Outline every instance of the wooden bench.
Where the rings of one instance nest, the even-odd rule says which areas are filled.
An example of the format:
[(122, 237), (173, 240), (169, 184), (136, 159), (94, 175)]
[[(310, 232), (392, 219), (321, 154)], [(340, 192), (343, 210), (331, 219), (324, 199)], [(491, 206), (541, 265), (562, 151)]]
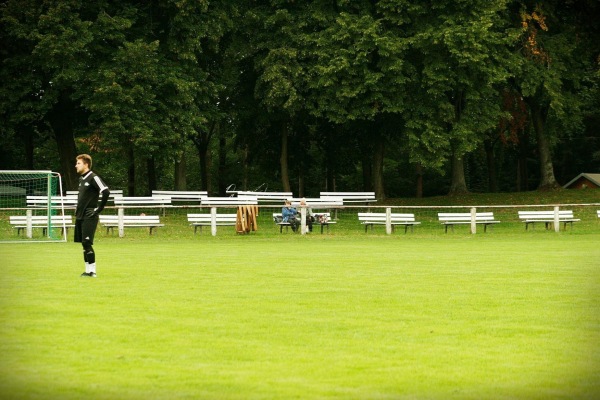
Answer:
[(354, 203), (360, 203), (369, 204), (377, 201), (374, 192), (320, 192), (320, 197), (335, 198), (341, 200), (343, 204)]
[[(387, 217), (386, 213), (368, 212), (358, 212), (358, 220), (365, 226), (365, 232), (367, 232), (369, 226), (373, 231), (373, 226), (378, 225), (386, 225)], [(405, 226), (405, 234), (410, 226), (411, 231), (413, 231), (415, 225), (421, 224), (415, 220), (414, 214), (392, 213), (390, 215), (390, 223), (393, 231), (396, 225)]]
[[(153, 230), (164, 225), (165, 224), (160, 223), (160, 219), (158, 215), (122, 215), (123, 223), (123, 228), (149, 228), (149, 234), (152, 235)], [(119, 228), (119, 215), (108, 215), (100, 214), (99, 221), (106, 229), (106, 233), (112, 232), (115, 227)]]
[[(315, 220), (312, 223), (313, 227), (318, 224), (322, 235), (326, 226), (327, 232), (329, 232), (329, 225), (337, 223), (331, 220), (331, 216), (329, 212), (322, 212), (319, 211), (311, 213)], [(286, 231), (292, 225), (288, 222), (283, 222), (282, 213), (273, 213), (273, 219), (274, 223), (280, 227), (280, 233), (282, 233), (284, 227), (286, 227)], [(298, 211), (298, 219), (300, 219), (300, 211)], [(308, 227), (308, 221), (307, 224)]]
[[(529, 225), (535, 226), (535, 222), (544, 223), (546, 230), (548, 230), (555, 223), (555, 214), (553, 210), (539, 211), (531, 211), (518, 211), (519, 219), (524, 223), (527, 231)], [(572, 210), (558, 210), (558, 222), (563, 224), (565, 231), (567, 224), (571, 224), (571, 230), (573, 222), (577, 222), (581, 219), (575, 219)]]
[[(198, 227), (202, 233), (202, 226), (212, 226), (212, 214), (208, 213), (203, 213), (201, 214), (187, 214), (187, 218), (190, 225), (194, 227), (194, 234), (196, 234)], [(216, 226), (236, 226), (237, 218), (237, 214), (215, 214), (215, 222)]]
[[(34, 216), (10, 216), (9, 221), (13, 228), (17, 229), (17, 234), (20, 235), (21, 231), (26, 230), (30, 223), (31, 228), (42, 228), (44, 237), (46, 235), (48, 226), (48, 216), (44, 215), (36, 215)], [(73, 221), (71, 215), (52, 215), (50, 223), (54, 227), (62, 230), (64, 229), (68, 231), (68, 228), (74, 227)]]
[[(472, 224), (471, 213), (467, 212), (468, 213), (438, 213), (438, 218), (441, 223), (445, 226), (445, 230), (446, 234), (449, 226), (454, 230), (454, 225), (465, 224)], [(496, 221), (494, 218), (493, 212), (479, 212), (475, 214), (475, 223), (480, 224), (484, 226), (484, 233), (487, 229), (487, 226), (500, 223), (500, 221)]]

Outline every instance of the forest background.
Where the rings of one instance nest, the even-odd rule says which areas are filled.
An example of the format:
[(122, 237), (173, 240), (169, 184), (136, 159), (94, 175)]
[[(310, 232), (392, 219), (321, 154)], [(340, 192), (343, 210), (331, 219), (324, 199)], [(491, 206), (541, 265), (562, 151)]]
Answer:
[(375, 191), (377, 197), (417, 197), (468, 192), (506, 192), (558, 188), (582, 172), (600, 173), (600, 23), (600, 4), (594, 0), (444, 0), (428, 1), (388, 0), (288, 1), (126, 0), (0, 0), (0, 118), (0, 169), (50, 169), (61, 172), (66, 190), (76, 188), (75, 155), (86, 152), (93, 155), (96, 169), (112, 187), (124, 189), (127, 195), (147, 195), (154, 189), (201, 190), (223, 195), (230, 184), (239, 189), (292, 191), (299, 196), (318, 196), (319, 191)]

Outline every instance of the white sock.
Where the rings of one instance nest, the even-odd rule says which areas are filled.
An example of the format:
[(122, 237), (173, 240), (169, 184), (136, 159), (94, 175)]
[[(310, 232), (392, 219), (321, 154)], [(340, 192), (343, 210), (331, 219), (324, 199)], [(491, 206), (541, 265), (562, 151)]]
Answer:
[(96, 273), (96, 263), (90, 263), (89, 266), (89, 272), (92, 273)]
[(87, 262), (85, 262), (85, 273), (89, 273), (90, 271), (90, 264)]

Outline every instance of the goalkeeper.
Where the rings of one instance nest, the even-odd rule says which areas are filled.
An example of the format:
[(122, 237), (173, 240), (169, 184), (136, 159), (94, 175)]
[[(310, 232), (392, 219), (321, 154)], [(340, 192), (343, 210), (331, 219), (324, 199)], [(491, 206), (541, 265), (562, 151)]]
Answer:
[[(76, 212), (76, 221), (74, 237), (74, 241), (82, 243), (85, 266), (85, 272), (80, 275), (83, 277), (96, 277), (96, 270), (95, 253), (92, 245), (99, 218), (98, 216), (106, 204), (110, 193), (108, 187), (98, 175), (91, 171), (92, 159), (90, 155), (86, 154), (82, 154), (76, 157), (76, 171), (80, 175), (78, 191), (78, 198)], [(97, 203), (102, 193), (100, 204)]]

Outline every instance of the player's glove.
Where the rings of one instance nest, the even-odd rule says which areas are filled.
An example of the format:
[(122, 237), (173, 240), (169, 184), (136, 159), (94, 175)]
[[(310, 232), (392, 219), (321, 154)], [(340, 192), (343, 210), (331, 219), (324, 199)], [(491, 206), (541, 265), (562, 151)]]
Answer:
[(97, 214), (96, 209), (93, 209), (89, 208), (91, 209), (86, 209), (85, 213), (85, 217), (90, 218), (94, 218)]

